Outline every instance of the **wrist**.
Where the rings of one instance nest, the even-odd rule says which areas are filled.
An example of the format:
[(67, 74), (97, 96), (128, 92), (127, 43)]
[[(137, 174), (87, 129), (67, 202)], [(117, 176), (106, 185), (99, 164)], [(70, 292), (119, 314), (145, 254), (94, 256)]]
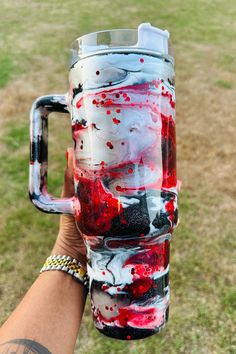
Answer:
[(66, 255), (54, 255), (56, 254), (49, 256), (46, 260), (41, 270), (40, 269), (40, 273), (48, 271), (61, 271), (66, 273), (73, 277), (76, 281), (84, 285), (87, 290), (88, 290), (88, 277), (87, 272), (83, 265), (75, 259), (73, 257)]
[(86, 256), (81, 254), (78, 250), (69, 246), (65, 243), (60, 240), (57, 240), (55, 243), (53, 248), (51, 252), (51, 255), (64, 255), (69, 256), (78, 261), (86, 268)]

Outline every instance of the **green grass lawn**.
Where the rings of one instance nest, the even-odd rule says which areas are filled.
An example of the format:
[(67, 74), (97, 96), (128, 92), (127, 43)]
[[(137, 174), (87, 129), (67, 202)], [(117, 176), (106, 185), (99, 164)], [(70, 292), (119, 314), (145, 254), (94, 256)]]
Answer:
[[(178, 152), (178, 174), (183, 183), (179, 201), (181, 222), (173, 237), (171, 251), (171, 306), (169, 323), (162, 333), (136, 342), (122, 342), (104, 337), (93, 328), (88, 302), (76, 350), (77, 354), (111, 354), (115, 353), (166, 354), (186, 353), (197, 354), (227, 354), (236, 352), (235, 328), (236, 289), (235, 284), (235, 267), (233, 273), (233, 260), (235, 256), (235, 225), (236, 191), (235, 146), (236, 44), (236, 4), (234, 0), (190, 0), (186, 1), (174, 0), (167, 2), (152, 0), (144, 2), (140, 0), (118, 1), (44, 0), (2, 0), (0, 16), (0, 152), (0, 193), (1, 197), (0, 230), (0, 322), (4, 321), (14, 308), (37, 275), (54, 242), (58, 228), (58, 216), (42, 214), (31, 205), (28, 199), (28, 114), (32, 101), (38, 96), (55, 92), (60, 93), (67, 92), (67, 84), (69, 48), (73, 40), (80, 35), (97, 30), (113, 28), (135, 28), (143, 21), (170, 30), (176, 61), (177, 126)], [(49, 188), (52, 193), (59, 195), (62, 183), (65, 163), (65, 148), (71, 143), (69, 117), (55, 115), (50, 117), (49, 134)]]

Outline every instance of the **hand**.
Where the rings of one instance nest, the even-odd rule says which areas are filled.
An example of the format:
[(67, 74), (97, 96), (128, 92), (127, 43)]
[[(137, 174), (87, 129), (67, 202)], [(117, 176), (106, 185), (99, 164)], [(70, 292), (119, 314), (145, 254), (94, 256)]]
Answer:
[[(58, 236), (55, 244), (51, 254), (55, 254), (66, 255), (70, 256), (74, 258), (80, 262), (86, 267), (86, 248), (81, 234), (76, 225), (74, 216), (68, 215), (62, 215), (60, 218), (60, 226)], [(61, 196), (65, 198), (73, 196), (75, 192), (74, 187), (73, 173), (74, 153), (72, 148), (67, 148), (67, 166), (65, 170), (64, 184)]]

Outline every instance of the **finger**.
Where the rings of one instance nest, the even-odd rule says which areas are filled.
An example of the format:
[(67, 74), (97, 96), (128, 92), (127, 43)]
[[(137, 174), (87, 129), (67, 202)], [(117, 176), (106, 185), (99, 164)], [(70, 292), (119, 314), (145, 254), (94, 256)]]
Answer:
[(62, 197), (72, 197), (74, 194), (74, 183), (73, 172), (74, 166), (73, 168), (74, 155), (73, 148), (68, 148), (67, 151), (67, 164), (64, 175), (64, 184), (62, 192)]

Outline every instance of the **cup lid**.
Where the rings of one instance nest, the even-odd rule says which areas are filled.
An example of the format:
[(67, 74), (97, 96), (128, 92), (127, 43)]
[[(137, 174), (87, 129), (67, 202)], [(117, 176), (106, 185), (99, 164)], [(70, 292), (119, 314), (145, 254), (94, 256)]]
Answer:
[(164, 54), (168, 54), (168, 46), (169, 32), (166, 30), (162, 30), (153, 26), (149, 23), (143, 23), (138, 26), (138, 41), (136, 45), (137, 48), (147, 49), (150, 50), (157, 51)]
[(138, 26), (138, 29), (114, 29), (95, 32), (84, 35), (76, 39), (71, 50), (71, 54), (70, 67), (79, 59), (95, 54), (98, 51), (121, 51), (130, 51), (130, 49), (154, 52), (169, 56), (169, 48), (168, 41), (170, 36), (168, 30), (163, 30), (153, 26), (149, 23), (143, 23)]

